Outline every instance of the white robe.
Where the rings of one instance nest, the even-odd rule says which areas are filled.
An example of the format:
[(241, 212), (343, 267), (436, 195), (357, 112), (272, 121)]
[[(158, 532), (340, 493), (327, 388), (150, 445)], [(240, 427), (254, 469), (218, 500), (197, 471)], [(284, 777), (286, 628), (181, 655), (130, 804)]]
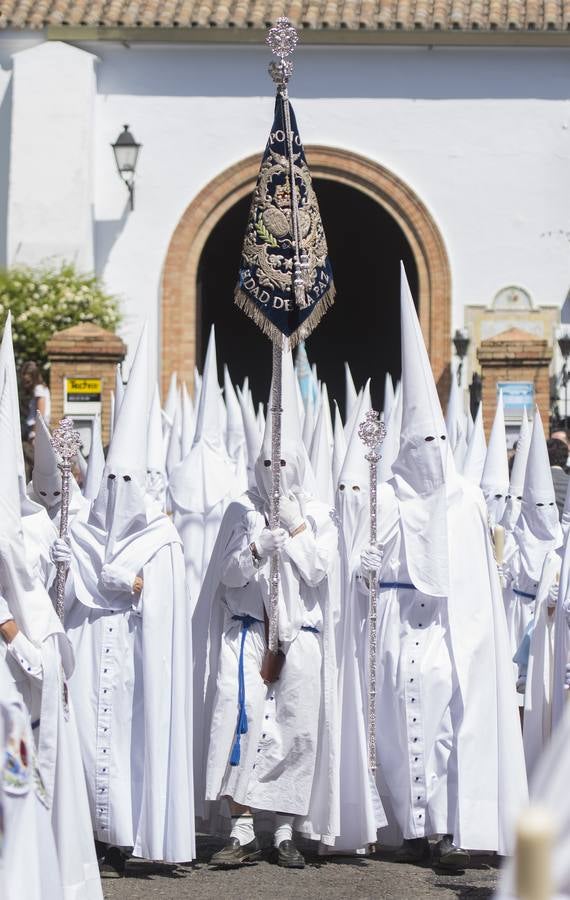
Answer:
[(528, 778), (530, 778), (539, 759), (551, 735), (552, 725), (553, 659), (554, 647), (554, 618), (555, 610), (548, 607), (549, 591), (560, 572), (561, 564), (560, 554), (551, 550), (546, 557), (537, 590), (534, 619), (530, 636), (530, 644), (524, 700), (524, 720), (523, 739)]
[(49, 810), (37, 763), (29, 714), (13, 682), (13, 677), (2, 654), (0, 661), (0, 751), (2, 762), (0, 769), (0, 897), (4, 900), (63, 900), (64, 896)]
[[(203, 731), (204, 742), (196, 755), (197, 806), (203, 819), (211, 818), (218, 798), (228, 795), (238, 801), (264, 810), (288, 812), (296, 816), (295, 829), (330, 846), (339, 832), (338, 781), (337, 668), (334, 630), (339, 616), (340, 594), (338, 578), (338, 531), (329, 510), (318, 501), (308, 500), (302, 509), (309, 530), (287, 540), (280, 563), (279, 633), (287, 658), (279, 681), (266, 687), (259, 674), (265, 647), (263, 609), (269, 603), (268, 562), (255, 569), (248, 546), (265, 526), (265, 520), (247, 494), (228, 508), (206, 580), (194, 615), (203, 623), (210, 620), (209, 643), (197, 657), (197, 704), (202, 706), (202, 718), (196, 718), (196, 728)], [(232, 616), (240, 614), (256, 619), (244, 636), (245, 703), (248, 722), (248, 731), (240, 737), (240, 765), (229, 766), (238, 717), (238, 663), (244, 625)], [(319, 632), (303, 630), (304, 626)]]
[(88, 514), (80, 513), (71, 528), (73, 578), (68, 580), (66, 627), (75, 652), (76, 668), (70, 687), (78, 709), (79, 731), (95, 836), (103, 842), (133, 849), (134, 855), (169, 862), (187, 862), (195, 857), (192, 770), (192, 718), (191, 617), (184, 581), (183, 555), (178, 536), (166, 517), (158, 514), (144, 531), (122, 541), (112, 561), (132, 572), (142, 572), (144, 587), (139, 597), (123, 593), (111, 594), (100, 588), (99, 577), (105, 545), (105, 532), (90, 524)]
[[(377, 676), (377, 742), (379, 787), (405, 839), (448, 833), (465, 849), (510, 852), (512, 824), (526, 798), (526, 779), (514, 687), (510, 673), (510, 652), (503, 604), (486, 523), (486, 510), (480, 492), (457, 475), (447, 493), (450, 579), (451, 590), (448, 598), (432, 597), (414, 588), (409, 575), (398, 503), (391, 483), (379, 487), (379, 542), (384, 545), (384, 560), (380, 574)], [(366, 516), (361, 523), (361, 548), (368, 544)], [(360, 657), (366, 659), (367, 648)]]

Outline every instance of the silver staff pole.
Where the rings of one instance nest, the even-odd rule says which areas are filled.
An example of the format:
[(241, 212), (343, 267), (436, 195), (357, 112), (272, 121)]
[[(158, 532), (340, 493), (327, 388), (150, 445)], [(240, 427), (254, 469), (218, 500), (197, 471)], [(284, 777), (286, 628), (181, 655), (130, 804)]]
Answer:
[[(51, 441), (58, 460), (58, 466), (62, 475), (61, 505), (60, 516), (59, 537), (66, 539), (68, 535), (68, 522), (72, 463), (81, 445), (80, 433), (73, 429), (73, 420), (67, 417), (61, 420), (58, 428), (53, 431)], [(64, 620), (64, 598), (66, 578), (66, 564), (60, 561), (57, 565), (56, 584), (56, 610), (62, 624)]]
[[(297, 30), (282, 16), (269, 31), (266, 40), (272, 52), (280, 60), (269, 65), (269, 73), (283, 102), (291, 200), (291, 218), (294, 248), (294, 256), (292, 276), (295, 301), (300, 308), (305, 307), (305, 287), (302, 275), (305, 259), (300, 247), (300, 236), (297, 191), (295, 180), (295, 165), (287, 85), (293, 69), (293, 64), (290, 58), (298, 42)], [(271, 454), (272, 484), (270, 510), (270, 528), (279, 528), (281, 463), (282, 369), (283, 346), (286, 339), (282, 337), (274, 337), (272, 344), (272, 392), (271, 396), (272, 438)], [(270, 562), (270, 611), (268, 648), (273, 653), (278, 653), (279, 554), (272, 554)]]
[[(370, 574), (369, 590), (368, 641), (368, 763), (371, 773), (376, 771), (376, 669), (377, 647), (377, 572), (373, 570)], [(375, 545), (377, 541), (377, 469), (380, 458), (380, 448), (386, 434), (386, 428), (377, 411), (371, 410), (366, 413), (364, 420), (360, 423), (358, 432), (360, 438), (368, 449), (365, 457), (369, 464), (370, 498), (370, 543)]]

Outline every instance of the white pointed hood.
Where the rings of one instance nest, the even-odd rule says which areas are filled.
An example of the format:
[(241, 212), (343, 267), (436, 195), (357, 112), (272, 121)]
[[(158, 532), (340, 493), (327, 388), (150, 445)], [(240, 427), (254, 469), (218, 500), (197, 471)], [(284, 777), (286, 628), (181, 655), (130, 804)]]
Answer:
[(119, 363), (115, 369), (115, 385), (114, 396), (113, 419), (113, 431), (115, 429), (118, 419), (125, 392), (125, 388), (122, 376), (121, 366)]
[(336, 494), (336, 507), (340, 520), (349, 558), (352, 551), (362, 508), (368, 503), (369, 491), (369, 465), (365, 458), (366, 448), (359, 436), (358, 429), (366, 414), (371, 409), (370, 388), (370, 380), (368, 380), (363, 390), (358, 404), (353, 411), (353, 428), (347, 444), (346, 452), (339, 477)]
[(302, 438), (308, 453), (310, 451), (315, 429), (315, 410), (312, 396), (308, 396), (305, 409), (305, 417), (302, 428)]
[[(313, 475), (308, 455), (302, 439), (301, 425), (299, 420), (296, 395), (296, 380), (291, 351), (284, 351), (282, 359), (282, 387), (281, 456), (282, 464), (280, 473), (282, 493), (293, 494), (302, 498), (306, 496), (315, 496), (315, 487)], [(255, 468), (257, 490), (265, 507), (269, 510), (269, 499), (271, 491), (271, 436), (272, 428), (271, 395), (270, 391), (268, 406), (268, 410), (261, 449)]]
[(329, 449), (332, 461), (332, 455), (334, 444), (334, 434), (328, 390), (325, 382), (321, 383), (320, 393), (319, 416), (323, 413), (325, 426), (328, 437)]
[(266, 418), (264, 412), (264, 408), (263, 403), (260, 402), (258, 405), (257, 414), (257, 420), (260, 433), (263, 436), (266, 426)]
[(177, 372), (173, 372), (170, 379), (168, 392), (164, 408), (164, 413), (169, 424), (172, 425), (178, 402)]
[[(356, 390), (354, 382), (348, 362), (345, 362), (345, 423), (347, 426), (353, 416), (358, 402), (358, 394)], [(348, 438), (350, 435), (350, 431), (347, 436)]]
[(335, 493), (333, 482), (331, 449), (327, 424), (327, 411), (329, 415), (328, 403), (322, 403), (315, 429), (311, 448), (310, 459), (315, 481), (316, 497), (331, 509), (335, 508)]
[(255, 414), (249, 398), (245, 396), (238, 387), (237, 392), (238, 400), (242, 417), (245, 440), (246, 454), (247, 482), (250, 488), (256, 486), (255, 471), (255, 465), (260, 452), (262, 440)]
[(385, 376), (384, 394), (383, 407), (384, 421), (388, 423), (391, 413), (395, 400), (395, 396), (393, 383), (391, 375), (387, 372)]
[(428, 595), (446, 597), (449, 592), (449, 571), (447, 517), (446, 474), (449, 466), (447, 437), (444, 420), (420, 326), (403, 265), (401, 265), (401, 341), (402, 363), (402, 422), (399, 454), (392, 467), (394, 474), (392, 482), (399, 503), (407, 566), (413, 585)]
[(462, 474), (467, 448), (466, 425), (462, 392), (458, 384), (456, 375), (452, 370), (451, 375), (451, 382), (446, 416), (445, 420), (449, 443), (454, 458), (456, 470)]
[(61, 504), (62, 479), (55, 452), (52, 445), (50, 432), (40, 412), (36, 416), (36, 422), (34, 446), (34, 462), (32, 474), (32, 485), (36, 500), (48, 509)]
[(147, 464), (147, 435), (149, 408), (148, 335), (146, 323), (141, 334), (109, 448), (99, 491), (92, 507), (91, 515), (99, 526), (106, 530), (105, 559), (112, 559), (122, 541), (146, 527), (147, 523), (145, 499)]
[(11, 390), (6, 380), (2, 379), (4, 383), (0, 393), (0, 592), (5, 598), (18, 627), (28, 639), (39, 645), (51, 634), (62, 634), (63, 630), (54, 608), (43, 586), (33, 577), (26, 564), (24, 537), (20, 509), (20, 497), (19, 478), (14, 432)]
[(564, 506), (561, 517), (561, 526), (564, 542), (566, 542), (567, 537), (570, 532), (570, 477), (568, 480)]
[(334, 404), (335, 409), (334, 426), (334, 439), (332, 463), (333, 475), (333, 482), (335, 493), (338, 487), (338, 483), (344, 460), (346, 454), (347, 444), (342, 419), (338, 405), (335, 399)]
[(21, 437), (19, 396), (18, 398), (18, 383), (12, 337), (11, 313), (8, 312), (4, 328), (3, 336), (0, 348), (0, 392), (6, 382), (8, 389), (8, 402), (10, 406), (13, 443), (18, 474), (18, 482), (20, 498), (20, 511), (23, 516), (35, 514), (43, 508), (29, 498), (26, 489), (26, 480), (25, 465)]
[(181, 442), (182, 446), (182, 458), (189, 453), (193, 443), (195, 428), (195, 415), (193, 403), (188, 391), (186, 383), (183, 383), (181, 390), (182, 426)]
[(501, 521), (504, 511), (509, 485), (509, 473), (502, 392), (499, 392), (498, 402), (491, 432), (480, 485), (486, 501), (490, 525), (492, 529)]
[(176, 406), (170, 432), (166, 456), (166, 471), (169, 480), (174, 469), (178, 466), (182, 459), (181, 433), (180, 414)]
[(164, 476), (166, 473), (166, 464), (162, 426), (162, 419), (158, 386), (155, 382), (152, 399), (148, 424), (147, 439), (147, 472), (156, 472), (160, 473)]
[(483, 411), (482, 404), (480, 402), (469, 441), (463, 467), (463, 476), (473, 484), (479, 487), (480, 485), (487, 454), (487, 447), (483, 423)]
[(512, 531), (520, 515), (525, 476), (531, 438), (531, 431), (525, 407), (523, 409), (523, 416), (511, 471), (509, 489), (501, 523), (507, 531)]
[(83, 490), (83, 494), (86, 499), (90, 501), (95, 499), (99, 491), (105, 465), (105, 459), (102, 441), (100, 416), (96, 415), (93, 424), (90, 450)]
[(226, 442), (229, 456), (235, 461), (237, 461), (240, 451), (245, 445), (245, 436), (243, 418), (241, 408), (233, 385), (231, 379), (228, 367), (224, 365), (224, 395), (227, 414), (227, 419)]
[(560, 546), (562, 542), (562, 531), (560, 527), (546, 442), (540, 413), (537, 406), (535, 411), (530, 445), (526, 468), (520, 515), (514, 530), (515, 538), (519, 547), (521, 566), (529, 577), (538, 584), (546, 554)]
[(399, 454), (402, 417), (402, 393), (399, 388), (395, 394), (394, 400), (389, 419), (385, 420), (386, 434), (381, 450), (381, 457), (378, 468), (378, 478), (379, 482), (389, 481), (393, 474), (392, 467)]
[(205, 362), (197, 414), (196, 426), (193, 445), (190, 451), (174, 469), (170, 475), (169, 488), (173, 503), (178, 511), (206, 514), (221, 501), (232, 496), (234, 487), (234, 468), (228, 456), (223, 438), (220, 411), (220, 389), (218, 384), (215, 333), (212, 326)]

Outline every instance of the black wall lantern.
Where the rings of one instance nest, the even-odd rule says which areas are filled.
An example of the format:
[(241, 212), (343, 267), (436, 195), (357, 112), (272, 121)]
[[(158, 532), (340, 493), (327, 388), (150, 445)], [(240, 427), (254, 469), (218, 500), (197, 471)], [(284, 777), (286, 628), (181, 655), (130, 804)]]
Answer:
[(136, 142), (132, 134), (130, 133), (128, 125), (124, 125), (123, 130), (118, 137), (112, 147), (118, 171), (122, 179), (125, 183), (129, 192), (130, 204), (130, 209), (134, 210), (134, 179), (136, 166), (139, 153), (142, 145)]

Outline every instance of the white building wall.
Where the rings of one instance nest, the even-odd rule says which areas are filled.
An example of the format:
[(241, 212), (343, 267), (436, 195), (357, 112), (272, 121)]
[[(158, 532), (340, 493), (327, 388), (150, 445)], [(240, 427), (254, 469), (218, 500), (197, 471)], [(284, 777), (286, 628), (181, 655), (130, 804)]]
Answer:
[[(536, 303), (563, 305), (570, 286), (569, 246), (570, 234), (570, 51), (524, 49), (301, 47), (290, 89), (303, 141), (345, 148), (383, 164), (408, 183), (428, 207), (439, 226), (449, 254), (453, 289), (453, 328), (463, 324), (463, 306), (468, 303), (490, 303), (499, 288), (516, 283), (528, 290)], [(102, 42), (81, 46), (99, 57), (92, 150), (95, 163), (94, 205), (96, 270), (103, 275), (109, 289), (123, 296), (124, 306), (123, 336), (131, 345), (145, 316), (158, 343), (160, 278), (169, 242), (182, 213), (200, 190), (225, 168), (264, 147), (272, 118), (273, 88), (266, 71), (270, 55), (264, 47), (114, 45)], [(135, 211), (129, 213), (127, 192), (117, 174), (110, 146), (125, 122), (143, 145), (137, 169)], [(45, 174), (34, 182), (34, 191), (50, 193)], [(76, 103), (72, 111), (78, 123), (87, 119)], [(19, 227), (34, 234), (29, 214)], [(41, 78), (52, 78), (46, 58)], [(67, 94), (62, 87), (58, 104)]]
[(94, 56), (64, 43), (41, 43), (13, 55), (13, 67), (7, 250), (8, 264), (35, 264), (45, 259), (61, 258), (73, 261), (82, 269), (93, 269), (92, 174), (93, 120), (95, 91)]

